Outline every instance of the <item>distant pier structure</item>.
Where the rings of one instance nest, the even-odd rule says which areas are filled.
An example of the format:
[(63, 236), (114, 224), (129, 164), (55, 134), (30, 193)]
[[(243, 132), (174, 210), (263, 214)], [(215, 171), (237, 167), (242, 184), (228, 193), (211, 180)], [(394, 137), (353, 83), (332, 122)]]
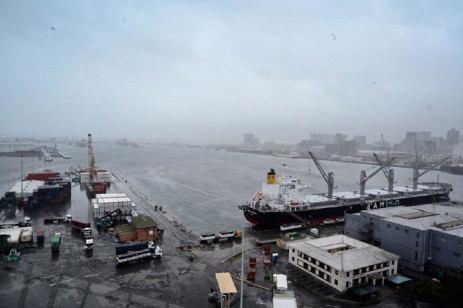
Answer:
[(0, 143), (0, 156), (7, 157), (38, 157), (47, 161), (53, 161), (53, 157), (60, 157), (66, 159), (71, 159), (71, 157), (58, 150), (55, 144), (55, 147), (50, 147), (45, 145), (37, 147), (34, 147), (34, 144), (30, 143)]

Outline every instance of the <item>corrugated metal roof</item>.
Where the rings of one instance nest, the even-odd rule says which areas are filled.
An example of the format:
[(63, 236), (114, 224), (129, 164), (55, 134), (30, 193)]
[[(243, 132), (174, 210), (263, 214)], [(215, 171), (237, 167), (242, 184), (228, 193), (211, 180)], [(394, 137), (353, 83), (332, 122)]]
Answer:
[(223, 273), (217, 273), (215, 274), (219, 289), (221, 294), (232, 294), (237, 293), (237, 290), (234, 284), (230, 274), (229, 272), (225, 272)]
[(132, 228), (128, 225), (120, 225), (116, 227), (117, 231), (117, 232), (124, 233), (128, 233), (133, 232)]
[(150, 217), (148, 216), (140, 215), (132, 218), (132, 221), (137, 228), (141, 228), (156, 227), (157, 225), (155, 221)]

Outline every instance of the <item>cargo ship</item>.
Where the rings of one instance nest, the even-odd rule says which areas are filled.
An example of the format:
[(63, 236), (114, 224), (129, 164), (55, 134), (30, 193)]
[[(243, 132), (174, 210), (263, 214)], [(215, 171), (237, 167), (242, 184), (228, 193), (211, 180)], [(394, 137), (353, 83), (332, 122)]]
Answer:
[(267, 182), (262, 184), (262, 189), (256, 192), (251, 201), (239, 206), (248, 222), (261, 227), (275, 227), (294, 223), (323, 224), (343, 222), (345, 213), (356, 213), (364, 210), (382, 208), (393, 206), (409, 206), (432, 203), (449, 200), (449, 194), (452, 190), (452, 186), (444, 183), (424, 183), (418, 184), (413, 187), (406, 186), (387, 189), (370, 189), (359, 192), (339, 192), (328, 194), (312, 194), (308, 192), (310, 185), (304, 183), (299, 179), (288, 176), (277, 177), (275, 172), (273, 168), (267, 175)]
[(455, 164), (451, 165), (444, 165), (440, 167), (441, 171), (442, 171), (454, 174), (463, 175), (463, 164)]

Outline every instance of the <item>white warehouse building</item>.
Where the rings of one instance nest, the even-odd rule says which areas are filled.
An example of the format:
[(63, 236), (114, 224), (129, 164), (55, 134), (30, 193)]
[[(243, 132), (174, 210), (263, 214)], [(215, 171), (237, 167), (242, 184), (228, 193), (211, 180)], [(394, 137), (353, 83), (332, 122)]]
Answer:
[(397, 273), (397, 269), (399, 256), (376, 247), (343, 235), (335, 235), (328, 237), (315, 239), (302, 242), (288, 244), (289, 250), (289, 262), (319, 280), (341, 292), (343, 292), (350, 288), (366, 283), (370, 283), (374, 285), (384, 285), (384, 278)]

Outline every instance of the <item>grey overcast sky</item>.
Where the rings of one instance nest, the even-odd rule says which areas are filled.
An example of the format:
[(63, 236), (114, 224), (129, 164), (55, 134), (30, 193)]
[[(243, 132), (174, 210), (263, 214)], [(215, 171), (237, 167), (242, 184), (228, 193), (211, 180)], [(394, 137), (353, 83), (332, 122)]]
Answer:
[(445, 136), (446, 131), (453, 127), (462, 131), (463, 99), (463, 1), (155, 1), (38, 1), (2, 0), (0, 6), (0, 134), (22, 136), (64, 136), (82, 138), (89, 132), (100, 138), (121, 138), (198, 143), (240, 143), (244, 133), (252, 132), (263, 141), (295, 143), (310, 137), (310, 133), (344, 133), (350, 135), (367, 135), (369, 142), (379, 140), (381, 134), (394, 143), (408, 131), (431, 130), (434, 136)]

